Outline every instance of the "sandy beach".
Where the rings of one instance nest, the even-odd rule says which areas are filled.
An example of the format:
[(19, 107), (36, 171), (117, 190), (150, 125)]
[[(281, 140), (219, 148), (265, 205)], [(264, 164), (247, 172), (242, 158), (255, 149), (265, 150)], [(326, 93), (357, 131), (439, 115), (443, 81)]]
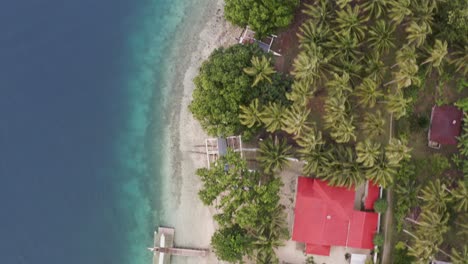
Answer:
[[(209, 19), (200, 22), (203, 29), (196, 34), (191, 33), (195, 26), (186, 29), (184, 43), (191, 43), (180, 50), (188, 53), (186, 58), (176, 63), (183, 64), (177, 67), (178, 79), (174, 80), (174, 84), (184, 89), (179, 98), (175, 98), (172, 113), (170, 117), (170, 155), (168, 159), (171, 163), (168, 180), (164, 183), (165, 194), (163, 223), (176, 228), (175, 245), (183, 247), (209, 248), (211, 237), (215, 230), (215, 224), (212, 218), (214, 211), (202, 204), (198, 197), (198, 192), (201, 187), (201, 182), (195, 174), (196, 169), (206, 166), (206, 156), (200, 152), (204, 152), (204, 141), (207, 136), (189, 111), (188, 106), (192, 99), (192, 93), (194, 89), (193, 79), (197, 75), (199, 68), (204, 60), (208, 58), (212, 51), (217, 47), (233, 45), (237, 42), (236, 38), (241, 34), (241, 29), (234, 27), (225, 21), (223, 17), (223, 1), (219, 0), (205, 9), (203, 16)], [(172, 263), (219, 263), (214, 253), (210, 253), (208, 257), (198, 259), (179, 257), (172, 257)]]

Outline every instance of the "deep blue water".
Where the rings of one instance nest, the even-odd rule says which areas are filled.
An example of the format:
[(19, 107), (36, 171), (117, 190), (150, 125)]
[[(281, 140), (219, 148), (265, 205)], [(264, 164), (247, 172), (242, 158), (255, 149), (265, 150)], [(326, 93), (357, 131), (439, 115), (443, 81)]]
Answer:
[(147, 263), (150, 257), (143, 247), (145, 243), (151, 243), (151, 229), (158, 223), (154, 208), (157, 204), (149, 193), (156, 191), (153, 169), (155, 155), (146, 146), (155, 143), (149, 135), (158, 130), (158, 112), (162, 103), (156, 82), (161, 77), (152, 63), (160, 63), (160, 54), (166, 47), (157, 43), (171, 37), (175, 28), (158, 28), (156, 23), (176, 24), (180, 22), (181, 0), (171, 1), (165, 0), (2, 0), (0, 6), (0, 264), (30, 264)]

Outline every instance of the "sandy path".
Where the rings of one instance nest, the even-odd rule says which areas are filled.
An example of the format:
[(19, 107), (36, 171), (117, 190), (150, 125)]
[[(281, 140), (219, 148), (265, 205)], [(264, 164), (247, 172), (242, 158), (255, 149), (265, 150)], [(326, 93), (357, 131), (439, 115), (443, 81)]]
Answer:
[[(183, 92), (180, 98), (175, 98), (175, 105), (171, 109), (178, 109), (171, 116), (171, 125), (169, 131), (174, 131), (170, 138), (172, 162), (169, 181), (165, 187), (169, 190), (163, 201), (168, 202), (165, 205), (164, 222), (176, 229), (175, 246), (209, 248), (210, 240), (215, 228), (215, 224), (212, 218), (214, 211), (201, 203), (197, 194), (202, 185), (195, 173), (196, 169), (206, 166), (206, 156), (195, 152), (201, 152), (205, 149), (199, 146), (204, 144), (206, 135), (188, 110), (188, 106), (191, 101), (194, 88), (193, 79), (197, 74), (201, 64), (211, 53), (217, 47), (231, 45), (237, 43), (236, 38), (241, 34), (241, 29), (235, 28), (226, 22), (223, 17), (223, 1), (220, 0), (206, 8), (204, 17), (210, 17), (204, 23), (203, 30), (198, 34), (194, 34), (189, 30), (180, 34), (187, 34), (186, 42), (191, 43), (184, 47), (189, 50), (188, 56), (177, 63), (186, 65), (178, 65), (183, 77), (173, 83), (183, 87)], [(172, 263), (219, 263), (215, 256), (212, 252), (208, 258), (197, 258), (172, 257)]]

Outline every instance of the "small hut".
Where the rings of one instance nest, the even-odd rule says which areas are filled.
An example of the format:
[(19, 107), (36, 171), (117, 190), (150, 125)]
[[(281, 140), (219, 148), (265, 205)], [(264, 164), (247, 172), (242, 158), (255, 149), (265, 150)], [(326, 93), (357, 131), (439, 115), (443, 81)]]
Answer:
[(252, 44), (256, 43), (262, 50), (268, 53), (271, 52), (276, 56), (281, 56), (280, 54), (272, 50), (271, 49), (273, 43), (275, 38), (277, 38), (277, 36), (275, 35), (271, 35), (262, 40), (259, 40), (255, 38), (255, 32), (253, 31), (247, 26), (239, 39), (239, 43), (242, 44)]
[(463, 116), (463, 112), (455, 106), (449, 105), (443, 106), (433, 106), (431, 116), (430, 126), (428, 134), (428, 146), (435, 149), (439, 149), (443, 145), (457, 145), (457, 138), (461, 133), (461, 124)]

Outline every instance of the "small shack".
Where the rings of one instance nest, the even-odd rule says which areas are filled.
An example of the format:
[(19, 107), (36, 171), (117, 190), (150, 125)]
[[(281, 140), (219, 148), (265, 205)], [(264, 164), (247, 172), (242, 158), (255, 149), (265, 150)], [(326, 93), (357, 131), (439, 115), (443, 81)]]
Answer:
[(238, 136), (230, 136), (226, 138), (221, 137), (215, 138), (209, 138), (205, 140), (205, 144), (207, 159), (207, 165), (210, 169), (211, 164), (217, 161), (219, 157), (224, 156), (227, 152), (228, 148), (236, 152), (240, 152), (241, 157), (243, 156), (242, 139), (240, 135)]
[(247, 26), (239, 39), (239, 43), (242, 44), (252, 44), (256, 43), (262, 50), (268, 53), (268, 52), (272, 52), (275, 56), (280, 56), (282, 55), (278, 53), (271, 50), (272, 45), (274, 41), (277, 36), (275, 35), (271, 35), (267, 37), (262, 40), (259, 40), (255, 38), (255, 32), (253, 31)]
[(446, 105), (444, 106), (434, 106), (432, 109), (429, 132), (428, 133), (428, 146), (435, 149), (439, 149), (443, 145), (457, 145), (457, 137), (461, 134), (463, 111), (454, 106), (450, 105)]

